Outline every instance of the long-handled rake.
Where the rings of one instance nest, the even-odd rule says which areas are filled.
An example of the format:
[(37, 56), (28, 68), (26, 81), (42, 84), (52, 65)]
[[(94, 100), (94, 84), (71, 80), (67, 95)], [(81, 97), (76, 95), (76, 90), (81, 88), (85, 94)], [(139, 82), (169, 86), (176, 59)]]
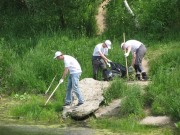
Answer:
[(62, 82), (59, 82), (56, 87), (51, 94), (45, 103), (45, 105), (46, 105), (55, 92), (61, 83)]
[(46, 95), (47, 93), (51, 87), (51, 86), (55, 79), (57, 75), (58, 74), (56, 74), (50, 84), (48, 88), (45, 93)]
[[(127, 61), (127, 57), (125, 57), (126, 65), (126, 71), (127, 79), (129, 80), (128, 67)], [(125, 33), (123, 33), (123, 38), (125, 44)], [(126, 54), (126, 50), (125, 48), (125, 52)]]

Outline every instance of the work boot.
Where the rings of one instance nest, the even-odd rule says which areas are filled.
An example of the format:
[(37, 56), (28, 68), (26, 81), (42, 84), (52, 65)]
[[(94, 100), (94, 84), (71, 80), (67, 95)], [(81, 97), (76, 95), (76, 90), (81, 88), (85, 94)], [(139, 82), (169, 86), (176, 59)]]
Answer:
[(146, 72), (142, 72), (142, 80), (147, 81), (148, 79)]
[(136, 78), (137, 80), (141, 80), (140, 75), (141, 74), (136, 74)]

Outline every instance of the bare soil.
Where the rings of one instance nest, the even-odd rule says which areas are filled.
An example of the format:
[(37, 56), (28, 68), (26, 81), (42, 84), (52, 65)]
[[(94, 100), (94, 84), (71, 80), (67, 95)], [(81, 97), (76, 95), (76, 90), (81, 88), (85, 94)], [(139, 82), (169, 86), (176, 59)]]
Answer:
[(105, 25), (105, 16), (106, 12), (105, 7), (108, 3), (110, 0), (106, 0), (102, 3), (101, 3), (98, 9), (98, 14), (96, 16), (97, 25), (99, 30), (97, 34), (98, 35), (99, 35), (103, 32), (104, 32), (106, 26)]

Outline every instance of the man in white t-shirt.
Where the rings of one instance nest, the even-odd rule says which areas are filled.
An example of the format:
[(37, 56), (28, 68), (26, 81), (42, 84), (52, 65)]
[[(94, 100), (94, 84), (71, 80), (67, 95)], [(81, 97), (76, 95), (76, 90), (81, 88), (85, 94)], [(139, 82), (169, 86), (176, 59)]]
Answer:
[[(133, 40), (130, 40), (126, 41), (127, 42), (121, 44), (121, 48), (127, 53), (124, 54), (126, 58), (127, 56), (128, 58), (130, 51), (132, 54), (132, 62), (131, 66), (133, 66), (136, 72), (136, 78), (139, 80), (147, 80), (148, 78), (146, 72), (145, 72), (143, 67), (142, 66), (142, 61), (145, 55), (147, 50), (143, 43), (139, 42), (141, 41)], [(142, 79), (141, 77), (142, 74)], [(126, 51), (127, 50), (127, 52)]]
[(63, 60), (64, 62), (65, 68), (62, 76), (60, 80), (61, 84), (69, 71), (70, 72), (69, 79), (68, 77), (68, 82), (66, 94), (65, 105), (63, 106), (67, 106), (71, 104), (72, 102), (72, 89), (73, 89), (78, 99), (78, 103), (77, 106), (81, 105), (85, 102), (84, 101), (81, 91), (79, 89), (78, 85), (79, 79), (81, 75), (82, 71), (80, 65), (77, 60), (73, 57), (68, 55), (64, 55), (59, 51), (58, 50), (55, 54), (54, 58), (59, 60)]
[(104, 77), (104, 73), (106, 69), (106, 64), (110, 65), (109, 64), (109, 62), (111, 62), (107, 57), (108, 53), (108, 49), (111, 49), (111, 41), (109, 40), (107, 40), (103, 43), (97, 44), (94, 49), (92, 57), (93, 73), (93, 77), (96, 81), (98, 78), (98, 72), (99, 68), (101, 68), (103, 72), (102, 73)]

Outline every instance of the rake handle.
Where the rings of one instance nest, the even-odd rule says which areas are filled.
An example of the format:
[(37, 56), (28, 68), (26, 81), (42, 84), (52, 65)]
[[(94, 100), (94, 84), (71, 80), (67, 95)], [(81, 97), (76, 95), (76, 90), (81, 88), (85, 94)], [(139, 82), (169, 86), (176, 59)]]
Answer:
[[(127, 79), (129, 80), (128, 67), (127, 61), (127, 57), (125, 57), (126, 65), (126, 71)], [(125, 44), (125, 33), (123, 33), (123, 38)], [(125, 52), (126, 54), (126, 50), (125, 48)]]
[(47, 100), (45, 104), (46, 105), (55, 92), (61, 83), (59, 82), (57, 86), (56, 87)]
[(51, 82), (50, 85), (46, 91), (45, 93), (46, 95), (49, 90), (56, 77), (57, 73)]

